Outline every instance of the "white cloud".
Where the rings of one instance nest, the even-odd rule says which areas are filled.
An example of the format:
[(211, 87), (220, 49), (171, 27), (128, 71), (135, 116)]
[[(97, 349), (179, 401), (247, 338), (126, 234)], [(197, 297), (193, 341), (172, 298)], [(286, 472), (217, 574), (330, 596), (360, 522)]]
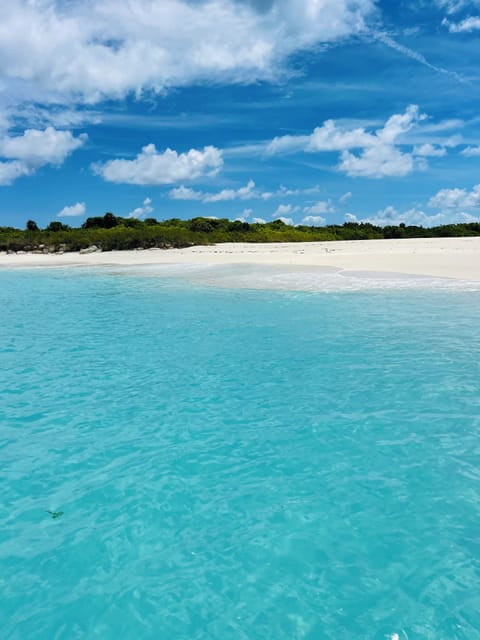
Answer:
[(304, 207), (304, 212), (306, 213), (315, 215), (333, 213), (335, 209), (330, 200), (325, 201), (319, 201), (312, 205)]
[(85, 133), (76, 138), (70, 131), (60, 131), (48, 126), (45, 130), (27, 129), (22, 135), (14, 136), (5, 135), (0, 138), (0, 157), (11, 161), (9, 162), (0, 162), (0, 185), (8, 185), (13, 183), (17, 178), (32, 174), (38, 169), (47, 164), (58, 165), (62, 164), (67, 156), (84, 144), (87, 137)]
[(34, 172), (34, 169), (29, 168), (24, 162), (14, 161), (10, 162), (0, 162), (0, 186), (5, 186), (10, 185), (17, 179), (23, 176), (27, 176)]
[(380, 227), (392, 225), (397, 226), (401, 224), (428, 227), (450, 224), (474, 222), (480, 221), (479, 219), (467, 213), (461, 212), (443, 212), (433, 215), (427, 215), (422, 211), (414, 208), (402, 213), (392, 206), (389, 206), (380, 211), (374, 216), (359, 219), (358, 217), (352, 214), (346, 214), (345, 219), (348, 222), (360, 222), (369, 223)]
[(69, 206), (65, 206), (57, 215), (57, 217), (68, 217), (81, 216), (85, 214), (86, 210), (86, 206), (84, 202), (77, 202), (76, 204)]
[(27, 127), (41, 129), (51, 126), (57, 128), (65, 129), (74, 127), (77, 128), (89, 124), (99, 124), (103, 121), (103, 117), (98, 110), (88, 109), (80, 109), (73, 107), (65, 107), (61, 105), (53, 105), (43, 106), (36, 104), (23, 103), (14, 107), (7, 108), (4, 117), (7, 122), (14, 120), (19, 127)]
[(274, 218), (282, 219), (282, 216), (284, 216), (298, 212), (301, 208), (298, 206), (294, 206), (290, 204), (286, 205), (281, 204), (272, 215), (273, 219)]
[(368, 18), (375, 13), (375, 0), (273, 0), (261, 11), (256, 11), (253, 3), (213, 0), (194, 2), (186, 0), (141, 0), (120, 3), (116, 0), (91, 0), (83, 2), (59, 2), (55, 0), (9, 0), (0, 4), (0, 71), (6, 94), (19, 104), (25, 101), (65, 104), (78, 102), (93, 103), (106, 98), (120, 98), (131, 92), (140, 93), (144, 90), (160, 91), (173, 86), (183, 86), (201, 80), (218, 80), (241, 82), (272, 78), (292, 52), (320, 43), (329, 43), (364, 32)]
[(295, 226), (295, 224), (292, 218), (281, 216), (277, 218), (277, 219), (284, 223), (286, 225), (291, 226)]
[(291, 189), (281, 185), (277, 190), (272, 192), (267, 192), (269, 191), (259, 193), (260, 199), (267, 200), (278, 197), (285, 197), (301, 195), (311, 195), (320, 192), (321, 188), (317, 185), (309, 188), (299, 189)]
[(339, 151), (347, 149), (371, 146), (374, 142), (372, 134), (367, 133), (364, 129), (359, 128), (351, 130), (339, 130), (333, 120), (327, 120), (322, 127), (317, 127), (309, 138), (307, 150), (312, 151)]
[(249, 208), (245, 209), (244, 209), (241, 215), (235, 219), (236, 221), (245, 222), (246, 222), (253, 212), (253, 209)]
[(152, 201), (151, 198), (146, 197), (142, 206), (136, 208), (128, 214), (128, 218), (141, 218), (147, 215), (153, 213), (154, 209), (151, 205)]
[(83, 134), (77, 138), (73, 136), (70, 131), (61, 131), (57, 130), (52, 127), (48, 127), (44, 130), (27, 129), (21, 136), (7, 136), (0, 140), (0, 156), (5, 158), (23, 161), (30, 167), (38, 167), (48, 164), (61, 164), (70, 153), (84, 144), (87, 134)]
[(351, 222), (356, 223), (360, 222), (356, 215), (350, 213), (346, 213), (344, 216), (345, 223), (346, 222)]
[(262, 218), (258, 217), (254, 217), (251, 222), (254, 224), (265, 224), (266, 222), (266, 220)]
[(320, 216), (313, 216), (309, 215), (311, 216), (307, 216), (302, 219), (301, 224), (309, 226), (322, 226), (326, 223), (326, 219)]
[[(272, 154), (293, 153), (301, 151), (312, 150), (308, 147), (314, 133), (310, 135), (289, 135), (277, 136), (266, 146), (266, 154)], [(334, 122), (332, 121), (328, 121), (323, 125), (326, 126), (328, 122)]]
[(414, 166), (413, 158), (411, 154), (405, 153), (390, 145), (383, 145), (381, 144), (377, 147), (370, 147), (363, 150), (359, 156), (346, 151), (342, 152), (339, 169), (344, 172), (349, 176), (354, 177), (383, 178), (381, 177), (402, 177), (411, 173)]
[[(338, 127), (334, 120), (327, 120), (321, 127), (317, 127), (310, 136), (284, 136), (273, 139), (267, 146), (267, 153), (293, 152), (301, 150), (308, 152), (330, 152), (337, 151), (341, 152), (341, 159), (338, 169), (353, 177), (358, 176), (376, 178), (387, 176), (404, 176), (412, 172), (415, 165), (413, 151), (409, 153), (402, 151), (396, 146), (400, 141), (401, 137), (427, 117), (420, 113), (418, 106), (410, 105), (403, 114), (394, 114), (388, 119), (383, 127), (372, 133), (368, 132), (363, 128), (346, 129)], [(359, 154), (352, 153), (352, 150), (360, 150)]]
[(205, 194), (202, 199), (205, 203), (224, 201), (229, 201), (238, 199), (243, 200), (251, 199), (254, 195), (255, 182), (251, 179), (247, 184), (247, 185), (236, 190), (232, 189), (225, 189), (217, 193), (211, 194)]
[(441, 8), (446, 10), (448, 14), (452, 14), (456, 13), (461, 10), (470, 5), (475, 6), (480, 6), (480, 0), (435, 0), (437, 5)]
[(302, 189), (289, 189), (282, 185), (275, 191), (262, 191), (255, 188), (255, 182), (250, 179), (246, 185), (237, 189), (225, 189), (218, 192), (205, 192), (181, 186), (170, 190), (169, 195), (170, 199), (187, 200), (198, 200), (207, 203), (236, 200), (251, 200), (256, 199), (269, 200), (273, 198), (301, 195), (308, 195), (316, 193), (321, 190), (318, 186)]
[(421, 145), (415, 146), (413, 150), (413, 155), (423, 157), (441, 157), (445, 156), (447, 152), (445, 148), (427, 143)]
[(441, 209), (459, 209), (480, 207), (480, 184), (476, 184), (470, 192), (465, 189), (456, 188), (448, 189), (442, 189), (434, 196), (429, 201), (428, 206)]
[(476, 146), (474, 147), (470, 146), (465, 148), (460, 152), (462, 156), (469, 157), (476, 157), (480, 156), (480, 146)]
[(144, 185), (159, 185), (170, 184), (185, 180), (192, 180), (207, 175), (216, 175), (223, 165), (222, 152), (214, 146), (207, 146), (202, 150), (192, 149), (185, 153), (179, 153), (168, 148), (163, 152), (158, 152), (154, 144), (148, 144), (134, 160), (118, 159), (110, 160), (103, 164), (98, 163), (93, 166), (93, 171), (104, 178), (107, 182)]
[(171, 189), (169, 193), (169, 197), (174, 200), (201, 200), (204, 194), (191, 188), (186, 187), (182, 185), (182, 186)]
[(442, 24), (448, 28), (451, 33), (468, 33), (476, 30), (480, 30), (480, 17), (476, 16), (472, 16), (457, 22), (452, 22), (446, 19), (443, 20)]
[(399, 43), (387, 34), (383, 32), (375, 31), (372, 33), (373, 37), (392, 49), (430, 69), (433, 71), (453, 77), (460, 82), (464, 82), (460, 75), (445, 68), (434, 65), (426, 59), (424, 55), (414, 50)]
[(339, 202), (342, 204), (346, 203), (352, 196), (352, 192), (348, 192), (344, 194), (339, 198)]

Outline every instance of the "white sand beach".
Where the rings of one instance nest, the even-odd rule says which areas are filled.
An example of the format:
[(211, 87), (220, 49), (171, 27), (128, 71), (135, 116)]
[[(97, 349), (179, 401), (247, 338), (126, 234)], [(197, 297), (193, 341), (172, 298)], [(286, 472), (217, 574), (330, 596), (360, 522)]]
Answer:
[(0, 254), (0, 267), (119, 266), (129, 267), (164, 265), (197, 265), (201, 266), (228, 265), (264, 265), (281, 267), (284, 273), (290, 268), (311, 267), (329, 268), (346, 272), (373, 272), (387, 274), (398, 274), (480, 281), (480, 237), (442, 238), (295, 243), (250, 244), (246, 243), (228, 243), (210, 246), (198, 246), (182, 249), (157, 249), (126, 251), (100, 252), (85, 254), (74, 253), (54, 254)]

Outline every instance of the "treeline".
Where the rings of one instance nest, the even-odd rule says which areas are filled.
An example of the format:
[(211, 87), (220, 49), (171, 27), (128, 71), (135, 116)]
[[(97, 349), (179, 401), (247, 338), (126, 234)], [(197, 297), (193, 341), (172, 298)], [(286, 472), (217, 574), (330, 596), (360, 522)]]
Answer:
[(172, 219), (161, 221), (151, 218), (143, 220), (132, 218), (121, 218), (109, 212), (103, 216), (88, 218), (80, 228), (73, 228), (58, 221), (51, 222), (46, 228), (40, 229), (34, 221), (29, 220), (24, 230), (8, 227), (0, 227), (0, 250), (9, 252), (28, 251), (43, 253), (77, 251), (95, 246), (104, 251), (144, 248), (168, 248), (228, 242), (294, 242), (404, 238), (480, 236), (480, 223), (467, 223), (426, 228), (406, 225), (380, 227), (367, 223), (348, 222), (341, 225), (331, 225), (319, 227), (285, 225), (280, 219), (264, 224), (198, 217), (188, 220)]

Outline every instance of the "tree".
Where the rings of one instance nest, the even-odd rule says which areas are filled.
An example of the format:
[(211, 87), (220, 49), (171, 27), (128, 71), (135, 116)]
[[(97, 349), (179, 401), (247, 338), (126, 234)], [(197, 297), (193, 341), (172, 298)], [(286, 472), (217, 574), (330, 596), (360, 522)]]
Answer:
[(26, 229), (29, 231), (39, 231), (39, 228), (36, 222), (32, 220), (28, 220), (26, 224)]
[(47, 226), (46, 230), (49, 231), (54, 232), (65, 231), (69, 229), (70, 228), (69, 226), (64, 224), (59, 221), (53, 221)]
[(88, 217), (85, 221), (82, 226), (83, 229), (104, 228), (104, 218), (99, 216), (95, 216), (97, 217)]
[(113, 213), (109, 212), (108, 212), (104, 215), (103, 219), (104, 223), (104, 228), (109, 229), (118, 226), (118, 221), (116, 217)]
[(127, 228), (139, 228), (143, 227), (143, 222), (140, 220), (136, 218), (126, 218), (125, 220), (124, 218), (122, 224)]
[(190, 220), (188, 224), (189, 230), (194, 232), (198, 232), (209, 233), (213, 231), (215, 227), (215, 220), (211, 220), (201, 217), (197, 217)]

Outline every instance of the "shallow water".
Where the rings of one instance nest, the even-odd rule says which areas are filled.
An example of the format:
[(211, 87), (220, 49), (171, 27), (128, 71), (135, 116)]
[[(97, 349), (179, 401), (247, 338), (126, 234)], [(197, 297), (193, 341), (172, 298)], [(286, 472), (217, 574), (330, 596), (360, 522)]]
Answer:
[(314, 640), (333, 639), (469, 639), (480, 638), (480, 392), (480, 293), (431, 289), (316, 293), (221, 289), (144, 276), (72, 269), (0, 272), (0, 594), (1, 638), (36, 639)]

